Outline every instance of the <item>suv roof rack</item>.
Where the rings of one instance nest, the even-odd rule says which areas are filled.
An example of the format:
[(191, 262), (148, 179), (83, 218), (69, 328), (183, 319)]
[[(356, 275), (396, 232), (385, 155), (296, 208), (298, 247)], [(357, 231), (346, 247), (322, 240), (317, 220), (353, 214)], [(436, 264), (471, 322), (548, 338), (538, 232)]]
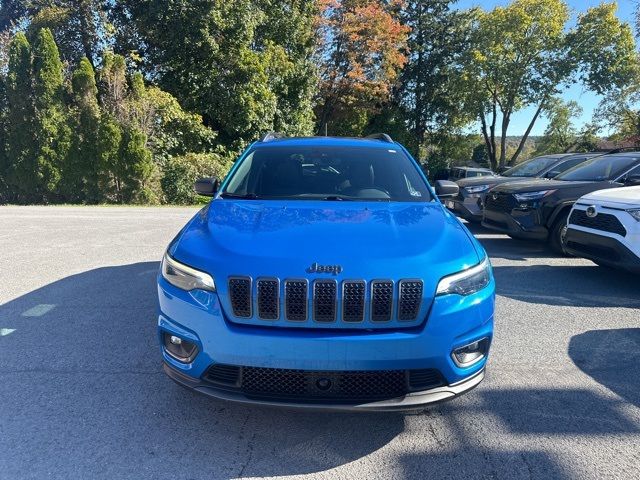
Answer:
[(284, 134), (277, 132), (267, 132), (266, 134), (261, 137), (259, 141), (262, 142), (269, 142), (275, 140), (284, 138)]
[(389, 143), (395, 143), (392, 139), (388, 134), (384, 133), (375, 133), (367, 136), (364, 138), (371, 139), (380, 140)]

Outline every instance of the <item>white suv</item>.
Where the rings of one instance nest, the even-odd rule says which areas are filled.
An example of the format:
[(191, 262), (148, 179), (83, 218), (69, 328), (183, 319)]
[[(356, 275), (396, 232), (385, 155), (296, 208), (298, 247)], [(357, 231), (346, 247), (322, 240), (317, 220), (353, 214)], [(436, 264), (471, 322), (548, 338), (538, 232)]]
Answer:
[(597, 264), (622, 268), (640, 273), (640, 186), (625, 187), (601, 190), (582, 196), (574, 205), (568, 220), (568, 226), (564, 240), (564, 244), (566, 252), (573, 255), (590, 259)]

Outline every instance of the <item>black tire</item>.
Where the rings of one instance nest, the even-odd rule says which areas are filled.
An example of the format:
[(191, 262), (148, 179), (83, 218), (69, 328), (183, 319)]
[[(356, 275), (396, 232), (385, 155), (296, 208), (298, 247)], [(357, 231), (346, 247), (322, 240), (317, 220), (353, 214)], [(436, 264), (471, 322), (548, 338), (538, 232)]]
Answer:
[(564, 247), (564, 239), (566, 235), (568, 215), (569, 217), (569, 211), (567, 210), (558, 215), (549, 234), (549, 243), (553, 251), (563, 256), (569, 256)]

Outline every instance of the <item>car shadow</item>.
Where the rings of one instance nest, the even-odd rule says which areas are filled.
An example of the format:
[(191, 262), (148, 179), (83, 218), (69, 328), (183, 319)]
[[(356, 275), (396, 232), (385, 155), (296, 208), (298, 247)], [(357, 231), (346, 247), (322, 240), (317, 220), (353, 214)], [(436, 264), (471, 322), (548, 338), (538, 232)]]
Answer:
[(640, 282), (637, 275), (622, 271), (587, 265), (579, 266), (553, 265), (532, 265), (528, 266), (493, 266), (498, 295), (532, 303), (563, 306), (640, 308)]
[[(553, 390), (532, 388), (525, 390), (477, 389), (457, 401), (430, 408), (419, 416), (398, 413), (360, 414), (296, 411), (223, 403), (179, 387), (162, 373), (156, 330), (156, 287), (157, 261), (127, 265), (100, 268), (64, 278), (0, 305), (0, 399), (3, 414), (0, 425), (0, 469), (7, 478), (21, 478), (26, 468), (60, 478), (87, 478), (96, 476), (96, 464), (101, 478), (144, 478), (158, 478), (158, 471), (172, 478), (227, 478), (314, 474), (355, 462), (383, 449), (383, 461), (398, 462), (403, 478), (459, 478), (462, 471), (475, 478), (478, 465), (493, 469), (496, 478), (513, 478), (514, 467), (495, 468), (513, 457), (523, 460), (517, 467), (545, 478), (567, 478), (551, 454), (498, 444), (474, 444), (469, 425), (454, 424), (457, 415), (469, 415), (484, 424), (498, 417), (509, 431), (534, 435), (598, 435), (637, 431), (607, 400), (583, 390)], [(450, 420), (458, 447), (438, 449), (438, 453), (403, 451), (385, 449), (400, 435), (429, 435), (433, 414)]]
[(592, 330), (572, 337), (569, 343), (568, 354), (578, 368), (599, 383), (635, 406), (640, 407), (640, 328), (626, 328), (622, 329)]
[(491, 258), (502, 258), (510, 260), (522, 261), (526, 261), (532, 258), (548, 258), (558, 256), (543, 242), (515, 239), (504, 234), (485, 228), (478, 223), (466, 222), (465, 225), (483, 246)]

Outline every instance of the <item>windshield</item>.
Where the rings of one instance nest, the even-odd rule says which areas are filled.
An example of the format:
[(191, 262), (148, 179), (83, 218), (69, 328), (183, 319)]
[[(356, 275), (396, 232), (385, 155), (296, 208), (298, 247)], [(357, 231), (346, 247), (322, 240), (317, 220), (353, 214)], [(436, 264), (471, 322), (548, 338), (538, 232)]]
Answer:
[(503, 173), (503, 176), (510, 177), (534, 177), (538, 176), (554, 164), (558, 160), (557, 157), (547, 156), (542, 156), (531, 159), (513, 167)]
[(474, 170), (470, 170), (467, 174), (467, 178), (473, 177), (492, 176), (494, 175), (494, 173), (490, 171)]
[(399, 148), (376, 148), (321, 146), (292, 146), (282, 147), (270, 146), (255, 149), (245, 156), (229, 181), (221, 197), (272, 199), (299, 199), (390, 201), (431, 201), (428, 187), (412, 162)]
[(621, 156), (613, 155), (606, 155), (608, 156), (597, 157), (581, 164), (571, 169), (556, 177), (557, 180), (572, 181), (597, 181), (614, 180), (624, 173), (640, 160), (640, 157)]

